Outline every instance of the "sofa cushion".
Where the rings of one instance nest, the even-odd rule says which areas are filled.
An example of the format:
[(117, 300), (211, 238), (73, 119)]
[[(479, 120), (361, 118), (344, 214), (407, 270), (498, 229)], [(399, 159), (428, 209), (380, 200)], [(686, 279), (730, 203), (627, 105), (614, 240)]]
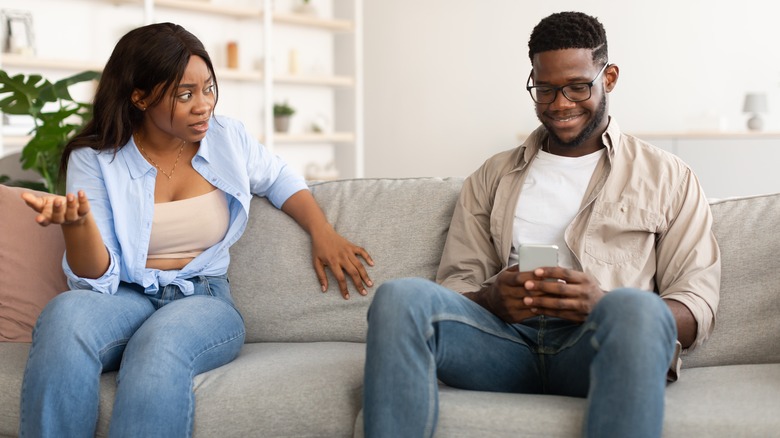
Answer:
[(414, 276), (434, 279), (454, 205), (463, 179), (413, 178), (409, 179), (366, 179), (319, 183), (311, 187), (312, 192), (336, 230), (352, 242), (365, 248), (375, 261), (375, 267), (366, 267), (375, 285), (366, 297), (356, 294), (350, 280), (351, 298), (345, 302), (338, 290), (337, 282), (329, 271), (329, 291), (322, 293), (312, 266), (310, 241), (308, 236), (293, 220), (261, 198), (253, 198), (249, 222), (244, 235), (231, 249), (230, 280), (235, 302), (245, 318), (248, 342), (348, 341), (359, 342), (365, 340), (367, 308), (374, 291), (383, 281), (399, 277)]
[(37, 318), (46, 303), (57, 294), (67, 289), (65, 277), (61, 267), (62, 258), (64, 251), (64, 240), (59, 226), (42, 227), (35, 222), (36, 213), (25, 204), (20, 196), (25, 189), (0, 185), (0, 277), (3, 283), (0, 293), (0, 341), (27, 342), (31, 341), (31, 332)]
[(22, 378), (29, 351), (29, 343), (0, 343), (0, 437), (15, 437), (18, 433), (20, 408), (19, 409)]
[[(575, 438), (581, 436), (582, 423), (587, 403), (584, 398), (531, 394), (518, 394), (462, 390), (440, 385), (439, 392), (439, 416), (434, 437), (488, 437), (492, 438), (541, 437), (566, 437)], [(355, 423), (355, 438), (365, 438), (362, 409)]]
[(780, 429), (780, 396), (780, 364), (753, 364), (695, 368), (686, 370), (680, 380), (668, 386), (666, 392), (664, 437), (764, 437), (777, 436)]
[[(689, 378), (667, 385), (663, 437), (775, 437), (780, 426), (780, 398), (776, 397), (780, 389), (780, 364), (763, 364), (697, 368), (686, 371)], [(576, 437), (580, 436), (587, 404), (586, 399), (559, 396), (499, 393), (462, 390), (441, 386), (439, 419), (435, 436), (440, 437)], [(355, 425), (355, 438), (364, 438), (362, 410)]]
[(365, 344), (316, 342), (312, 343), (286, 343), (246, 344), (234, 362), (195, 377), (196, 408), (194, 430), (194, 437), (352, 437), (354, 422), (362, 404), (363, 370)]
[[(312, 437), (316, 436), (339, 437), (351, 437), (355, 419), (362, 404), (363, 369), (365, 345), (358, 343), (327, 343), (300, 343), (246, 344), (236, 359), (228, 364), (196, 376), (194, 380), (194, 389), (196, 408), (194, 430), (194, 437), (246, 437), (259, 436)], [(30, 344), (20, 343), (0, 343), (0, 436), (17, 436), (19, 421), (19, 398), (24, 368)], [(100, 414), (96, 436), (107, 436), (116, 390), (116, 371), (101, 375), (99, 410)]]
[[(780, 244), (780, 194), (725, 199), (713, 202), (711, 208), (714, 219), (714, 230), (722, 255), (722, 267), (720, 301), (713, 332), (708, 340), (698, 348), (683, 356), (683, 367), (757, 363), (780, 363), (780, 272), (778, 265)], [(681, 379), (686, 378), (683, 372)]]

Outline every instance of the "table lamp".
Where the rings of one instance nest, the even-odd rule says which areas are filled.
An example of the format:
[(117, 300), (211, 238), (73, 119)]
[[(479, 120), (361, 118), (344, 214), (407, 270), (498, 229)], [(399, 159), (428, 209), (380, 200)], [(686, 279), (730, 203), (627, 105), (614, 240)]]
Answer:
[(751, 115), (747, 122), (748, 129), (752, 131), (757, 131), (762, 129), (764, 124), (763, 120), (760, 115), (760, 114), (768, 112), (767, 96), (763, 93), (749, 93), (745, 95), (743, 110), (742, 111)]

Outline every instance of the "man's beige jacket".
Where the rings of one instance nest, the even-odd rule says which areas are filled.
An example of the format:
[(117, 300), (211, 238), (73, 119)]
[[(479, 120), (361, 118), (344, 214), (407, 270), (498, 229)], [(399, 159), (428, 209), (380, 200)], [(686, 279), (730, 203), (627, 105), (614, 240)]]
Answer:
[[(708, 202), (692, 170), (676, 156), (621, 132), (615, 120), (611, 120), (602, 138), (607, 152), (596, 168), (577, 215), (565, 231), (565, 240), (574, 256), (576, 267), (594, 276), (605, 291), (621, 287), (632, 287), (659, 293), (662, 298), (680, 301), (690, 309), (698, 324), (697, 336), (692, 348), (700, 344), (711, 333), (719, 300), (720, 272), (720, 252), (712, 230), (712, 218)], [(528, 167), (547, 138), (547, 131), (542, 126), (533, 132), (520, 147), (494, 155), (465, 180), (453, 215), (436, 280), (444, 286), (461, 293), (475, 291), (493, 282), (498, 273), (506, 268), (512, 244), (512, 234), (516, 205)]]

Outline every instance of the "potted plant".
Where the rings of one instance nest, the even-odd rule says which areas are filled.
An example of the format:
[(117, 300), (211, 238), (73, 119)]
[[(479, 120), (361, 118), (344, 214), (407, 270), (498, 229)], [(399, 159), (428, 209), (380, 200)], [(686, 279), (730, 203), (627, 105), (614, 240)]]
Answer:
[(295, 109), (291, 107), (286, 101), (282, 103), (275, 103), (273, 107), (274, 121), (274, 130), (277, 132), (284, 133), (288, 131), (289, 127), (289, 121), (291, 116), (295, 113)]
[(59, 173), (61, 155), (69, 139), (79, 131), (92, 118), (92, 104), (78, 101), (71, 96), (68, 88), (75, 84), (99, 79), (100, 73), (92, 71), (85, 71), (52, 83), (38, 74), (10, 76), (6, 71), (0, 69), (0, 112), (12, 115), (28, 115), (32, 117), (34, 125), (30, 132), (31, 138), (21, 151), (21, 164), (23, 169), (31, 169), (40, 174), (43, 182), (11, 181), (0, 176), (0, 182), (56, 193), (63, 194), (64, 188)]
[(299, 0), (298, 5), (294, 8), (294, 12), (305, 15), (316, 16), (317, 12), (316, 8), (312, 5), (310, 0)]

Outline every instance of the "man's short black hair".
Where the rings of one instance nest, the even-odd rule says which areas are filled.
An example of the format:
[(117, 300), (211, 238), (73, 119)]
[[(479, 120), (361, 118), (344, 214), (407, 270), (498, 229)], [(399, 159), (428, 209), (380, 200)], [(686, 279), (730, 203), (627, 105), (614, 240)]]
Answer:
[(532, 63), (535, 54), (547, 51), (576, 48), (593, 49), (593, 60), (605, 62), (608, 60), (608, 53), (606, 32), (602, 24), (596, 18), (580, 12), (559, 12), (542, 19), (533, 30), (529, 42), (529, 57)]

